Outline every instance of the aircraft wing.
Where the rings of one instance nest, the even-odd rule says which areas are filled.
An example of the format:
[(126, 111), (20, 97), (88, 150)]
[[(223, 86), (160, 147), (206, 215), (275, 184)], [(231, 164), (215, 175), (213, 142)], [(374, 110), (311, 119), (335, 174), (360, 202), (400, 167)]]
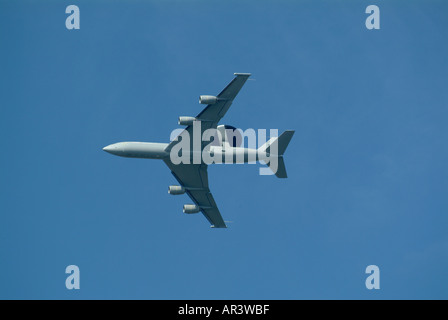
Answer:
[[(223, 118), (237, 95), (251, 74), (249, 73), (234, 73), (235, 77), (217, 96), (218, 100), (216, 103), (207, 105), (196, 117), (201, 123), (201, 136), (204, 131), (211, 128), (216, 128), (219, 121)], [(191, 125), (186, 127), (184, 131), (181, 132), (179, 136), (184, 136), (187, 131), (191, 140), (193, 136), (193, 126)], [(176, 137), (168, 146), (166, 150), (168, 151), (181, 140)], [(210, 142), (203, 141), (201, 150)]]
[(203, 130), (214, 127), (216, 128), (217, 124), (220, 120), (226, 113), (235, 98), (251, 74), (249, 73), (235, 73), (235, 78), (225, 87), (221, 93), (217, 95), (218, 101), (214, 104), (209, 105), (197, 115), (196, 119), (203, 119), (207, 121), (201, 123), (204, 128)]
[[(195, 204), (199, 207), (201, 211), (214, 228), (227, 228), (225, 224), (209, 188), (208, 183), (207, 165), (203, 164), (173, 164), (169, 159), (163, 160), (170, 169), (173, 175), (186, 190), (186, 192)], [(207, 105), (195, 118), (201, 122), (201, 137), (205, 130), (212, 128), (216, 128), (218, 123), (226, 113), (237, 95), (251, 74), (247, 73), (235, 73), (235, 78), (218, 94), (216, 103)], [(169, 152), (173, 146), (180, 142), (186, 136), (193, 140), (193, 126), (191, 125), (185, 128), (176, 139), (171, 142), (165, 150)], [(202, 141), (201, 151), (210, 142)], [(195, 143), (190, 143), (191, 148)]]
[(203, 214), (214, 228), (226, 228), (226, 225), (221, 215), (209, 188), (208, 183), (207, 165), (203, 164), (180, 164), (174, 165), (168, 159), (164, 161), (170, 169), (173, 175), (186, 190), (186, 192), (192, 200), (200, 209)]

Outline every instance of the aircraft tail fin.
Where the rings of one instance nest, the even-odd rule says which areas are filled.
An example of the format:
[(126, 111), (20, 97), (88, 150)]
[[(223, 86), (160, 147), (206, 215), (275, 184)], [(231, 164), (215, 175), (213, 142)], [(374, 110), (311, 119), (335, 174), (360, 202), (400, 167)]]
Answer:
[(272, 138), (262, 146), (259, 149), (259, 151), (263, 151), (270, 154), (270, 157), (274, 157), (267, 164), (273, 173), (279, 178), (287, 178), (287, 174), (283, 156), (293, 136), (295, 131), (291, 130), (287, 130), (278, 137)]

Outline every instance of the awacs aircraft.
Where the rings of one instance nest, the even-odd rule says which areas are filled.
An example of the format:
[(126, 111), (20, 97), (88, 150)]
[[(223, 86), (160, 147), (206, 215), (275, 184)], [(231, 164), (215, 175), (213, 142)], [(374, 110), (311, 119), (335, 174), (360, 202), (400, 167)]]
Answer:
[[(214, 228), (226, 228), (226, 224), (222, 217), (209, 188), (207, 169), (209, 162), (204, 161), (206, 155), (224, 159), (226, 155), (231, 154), (231, 158), (237, 162), (264, 161), (268, 164), (278, 178), (287, 178), (285, 166), (283, 160), (283, 155), (295, 131), (286, 131), (278, 137), (272, 138), (258, 149), (241, 148), (230, 145), (226, 128), (234, 127), (223, 125), (218, 126), (218, 122), (223, 118), (236, 96), (249, 77), (250, 73), (235, 73), (235, 77), (224, 89), (221, 93), (216, 96), (202, 95), (199, 99), (199, 103), (208, 105), (195, 117), (179, 117), (179, 124), (187, 126), (179, 136), (170, 143), (124, 142), (117, 143), (106, 146), (103, 150), (114, 155), (125, 157), (155, 159), (163, 160), (180, 185), (174, 186), (169, 186), (168, 192), (173, 195), (188, 194), (194, 204), (185, 204), (182, 211), (187, 214), (198, 213), (200, 210)], [(199, 125), (200, 137), (206, 130), (213, 129), (218, 133), (218, 145), (201, 141), (195, 144), (194, 137)], [(178, 154), (179, 145), (185, 139), (190, 139), (188, 146), (194, 146), (187, 151), (188, 159), (194, 161), (178, 162)], [(274, 162), (277, 164), (275, 169), (269, 164)], [(205, 156), (197, 157), (198, 153)]]

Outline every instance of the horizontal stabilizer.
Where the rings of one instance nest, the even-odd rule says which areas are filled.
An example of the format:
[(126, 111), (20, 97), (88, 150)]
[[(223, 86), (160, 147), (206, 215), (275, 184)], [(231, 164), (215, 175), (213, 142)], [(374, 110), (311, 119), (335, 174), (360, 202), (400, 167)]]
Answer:
[(275, 175), (279, 178), (287, 178), (287, 174), (285, 165), (283, 157), (280, 156), (280, 157), (273, 159), (268, 163), (269, 168), (270, 168)]
[(282, 156), (285, 152), (287, 147), (293, 136), (295, 132), (295, 131), (291, 130), (288, 130), (284, 132), (278, 137), (276, 137), (272, 138), (261, 147), (259, 148), (267, 153), (274, 153), (278, 155), (278, 156)]

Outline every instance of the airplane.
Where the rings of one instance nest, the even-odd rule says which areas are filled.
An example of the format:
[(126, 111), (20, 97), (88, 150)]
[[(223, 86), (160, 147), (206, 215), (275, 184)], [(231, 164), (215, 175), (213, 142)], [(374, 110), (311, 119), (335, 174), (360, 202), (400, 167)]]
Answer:
[[(209, 164), (199, 157), (199, 161), (191, 163), (182, 162), (175, 164), (172, 151), (180, 146), (184, 139), (193, 139), (197, 127), (199, 124), (201, 137), (207, 129), (215, 129), (218, 133), (218, 139), (212, 143), (200, 142), (198, 152), (223, 159), (230, 153), (234, 155), (232, 159), (237, 159), (245, 163), (254, 159), (267, 162), (268, 166), (276, 160), (277, 166), (274, 174), (280, 178), (287, 178), (286, 170), (283, 159), (283, 155), (294, 133), (294, 130), (287, 130), (278, 137), (272, 138), (258, 149), (240, 148), (231, 145), (227, 130), (235, 128), (227, 125), (217, 125), (224, 116), (242, 87), (251, 75), (250, 73), (234, 73), (235, 77), (217, 96), (201, 95), (199, 99), (199, 103), (208, 105), (195, 117), (179, 117), (179, 124), (187, 127), (174, 140), (169, 143), (137, 142), (119, 142), (107, 146), (102, 149), (111, 154), (123, 157), (153, 159), (160, 159), (164, 161), (179, 184), (169, 186), (168, 193), (172, 195), (178, 195), (186, 193), (194, 203), (183, 205), (183, 212), (187, 214), (202, 212), (213, 228), (227, 228), (211, 192), (209, 186), (207, 169)], [(185, 151), (189, 158), (195, 157), (195, 150), (194, 148)]]

